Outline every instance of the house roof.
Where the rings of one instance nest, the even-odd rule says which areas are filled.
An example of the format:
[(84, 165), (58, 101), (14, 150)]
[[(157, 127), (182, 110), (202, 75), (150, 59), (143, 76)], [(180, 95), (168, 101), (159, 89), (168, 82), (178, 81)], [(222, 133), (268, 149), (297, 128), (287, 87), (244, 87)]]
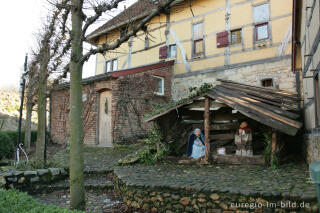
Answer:
[(286, 91), (243, 84), (236, 82), (218, 79), (222, 84), (216, 86), (208, 92), (204, 94), (185, 101), (169, 108), (162, 112), (147, 119), (146, 122), (155, 120), (179, 108), (184, 107), (199, 100), (199, 98), (208, 97), (211, 99), (224, 104), (238, 111), (242, 114), (265, 125), (278, 130), (289, 135), (295, 135), (302, 126), (302, 123), (298, 121), (299, 116), (298, 107), (299, 100), (297, 95)]
[(107, 22), (88, 35), (88, 39), (92, 39), (106, 32), (121, 26), (122, 25), (126, 23), (126, 21), (131, 21), (138, 18), (141, 18), (149, 14), (152, 10), (157, 8), (157, 4), (153, 3), (153, 0), (138, 0), (138, 1)]
[[(83, 85), (90, 84), (92, 83), (109, 79), (115, 79), (122, 76), (126, 76), (138, 73), (161, 68), (166, 67), (172, 66), (174, 64), (174, 60), (169, 60), (171, 61), (160, 61), (160, 62), (132, 68), (115, 71), (96, 75), (86, 78), (82, 79), (82, 83)], [(70, 87), (70, 82), (66, 82), (58, 85), (54, 88), (54, 90), (58, 90), (68, 88)]]
[[(123, 11), (113, 18), (111, 19), (101, 26), (88, 35), (87, 37), (89, 41), (93, 41), (93, 39), (110, 31), (117, 28), (121, 27), (126, 24), (128, 23), (147, 16), (148, 15), (155, 9), (156, 9), (158, 5), (154, 3), (154, 0), (138, 0), (138, 1)], [(179, 3), (185, 1), (183, 0), (176, 0), (170, 5), (172, 6)], [(160, 2), (166, 0), (159, 0)]]

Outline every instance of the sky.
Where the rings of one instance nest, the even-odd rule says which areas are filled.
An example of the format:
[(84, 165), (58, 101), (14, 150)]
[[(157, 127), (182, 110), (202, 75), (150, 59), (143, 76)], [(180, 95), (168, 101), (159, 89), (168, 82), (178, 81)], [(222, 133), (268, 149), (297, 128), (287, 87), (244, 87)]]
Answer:
[[(0, 45), (1, 49), (0, 54), (0, 89), (5, 88), (19, 87), (20, 75), (23, 69), (24, 59), (26, 53), (30, 53), (31, 48), (35, 46), (35, 38), (34, 33), (37, 33), (41, 27), (41, 23), (47, 15), (47, 0), (18, 0), (16, 1), (2, 1), (0, 11), (0, 24), (1, 28), (0, 37)], [(94, 75), (95, 69), (95, 58), (93, 55), (85, 65), (83, 71), (83, 76), (86, 77)], [(127, 7), (136, 1), (134, 0), (128, 0), (126, 3)], [(101, 21), (90, 29), (91, 30), (104, 23)], [(123, 4), (118, 7), (123, 10), (124, 6)]]

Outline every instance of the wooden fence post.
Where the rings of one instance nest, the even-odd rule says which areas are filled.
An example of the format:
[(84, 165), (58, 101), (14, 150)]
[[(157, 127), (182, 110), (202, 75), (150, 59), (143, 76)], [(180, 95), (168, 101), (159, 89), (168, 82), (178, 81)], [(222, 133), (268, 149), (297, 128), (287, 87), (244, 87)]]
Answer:
[(277, 156), (277, 152), (278, 140), (277, 142), (278, 138), (278, 135), (277, 131), (273, 130), (272, 132), (271, 153), (271, 158), (270, 158), (271, 160), (270, 165), (273, 166), (275, 156), (276, 158)]
[(209, 163), (210, 151), (210, 100), (207, 96), (205, 99), (205, 103), (204, 120), (204, 125), (205, 143), (205, 163)]

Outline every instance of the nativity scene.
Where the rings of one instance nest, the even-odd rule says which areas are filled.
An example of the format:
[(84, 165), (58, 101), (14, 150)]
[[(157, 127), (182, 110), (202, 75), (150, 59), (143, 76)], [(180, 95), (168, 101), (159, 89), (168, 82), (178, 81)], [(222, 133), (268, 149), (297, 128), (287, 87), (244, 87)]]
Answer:
[[(302, 123), (298, 121), (299, 116), (298, 99), (297, 95), (283, 91), (274, 89), (248, 85), (226, 80), (219, 80), (221, 84), (214, 87), (207, 92), (200, 95), (194, 96), (147, 119), (146, 122), (154, 122), (158, 125), (165, 136), (164, 141), (169, 144), (173, 143), (178, 147), (181, 152), (177, 153), (178, 163), (184, 164), (195, 163), (206, 164), (211, 163), (234, 164), (258, 164), (262, 165), (266, 163), (265, 161), (271, 159), (265, 157), (267, 149), (272, 151), (267, 155), (274, 156), (278, 155), (285, 144), (290, 142), (297, 133), (302, 126)], [(281, 135), (287, 136), (281, 138)]]

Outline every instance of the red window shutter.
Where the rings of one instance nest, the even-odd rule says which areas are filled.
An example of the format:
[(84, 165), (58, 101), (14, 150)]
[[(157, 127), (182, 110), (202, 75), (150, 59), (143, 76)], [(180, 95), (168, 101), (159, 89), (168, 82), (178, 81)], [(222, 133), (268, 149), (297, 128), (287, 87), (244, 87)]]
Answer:
[(167, 57), (167, 51), (168, 47), (166, 46), (162, 46), (164, 47), (160, 47), (159, 50), (159, 59), (166, 59)]
[(229, 44), (228, 31), (224, 31), (224, 32), (217, 33), (216, 37), (217, 43), (217, 47), (219, 48), (228, 46)]

